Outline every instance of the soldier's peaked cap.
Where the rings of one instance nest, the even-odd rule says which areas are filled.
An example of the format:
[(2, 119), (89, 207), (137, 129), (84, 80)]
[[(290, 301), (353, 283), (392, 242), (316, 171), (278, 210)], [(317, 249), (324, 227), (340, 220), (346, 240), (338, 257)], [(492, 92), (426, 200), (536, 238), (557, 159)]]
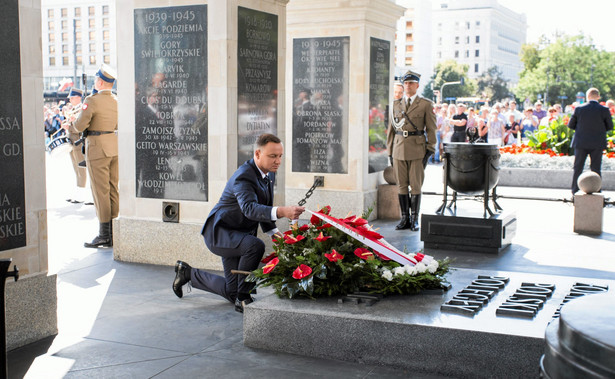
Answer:
[(106, 82), (113, 83), (115, 80), (117, 76), (116, 72), (109, 66), (105, 64), (102, 64), (100, 68), (96, 74), (96, 76), (100, 78), (104, 81)]
[(409, 70), (402, 76), (401, 81), (404, 82), (408, 81), (411, 82), (417, 82), (417, 84), (420, 80), (420, 77), (421, 75), (417, 73), (410, 70)]
[(76, 88), (71, 88), (71, 89), (67, 97), (71, 97), (76, 96), (82, 97), (83, 95), (83, 90)]

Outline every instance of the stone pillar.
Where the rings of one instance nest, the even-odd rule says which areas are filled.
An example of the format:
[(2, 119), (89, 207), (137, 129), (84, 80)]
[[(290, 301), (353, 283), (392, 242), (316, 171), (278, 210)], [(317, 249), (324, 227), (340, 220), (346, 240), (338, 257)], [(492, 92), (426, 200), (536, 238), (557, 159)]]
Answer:
[[(257, 135), (266, 132), (276, 133), (283, 139), (284, 102), (286, 6), (287, 0), (178, 1), (156, 0), (117, 1), (118, 34), (125, 37), (118, 40), (118, 74), (120, 162), (120, 217), (114, 222), (114, 257), (119, 260), (170, 265), (178, 259), (186, 260), (196, 267), (221, 269), (220, 259), (206, 250), (200, 231), (208, 214), (218, 200), (228, 179), (239, 165), (252, 156), (252, 145)], [(284, 173), (278, 177), (276, 203), (283, 203)], [(165, 208), (168, 212), (172, 222), (163, 222)]]
[(44, 134), (42, 130), (43, 101), (42, 58), (40, 42), (41, 28), (41, 8), (39, 0), (29, 1), (9, 0), (3, 4), (0, 26), (1, 32), (0, 49), (3, 53), (0, 59), (0, 81), (3, 85), (3, 94), (0, 100), (0, 168), (3, 178), (0, 182), (0, 258), (10, 258), (19, 269), (19, 279), (16, 283), (12, 278), (6, 282), (6, 315), (7, 349), (11, 350), (57, 333), (57, 314), (56, 275), (48, 275), (47, 224)]
[(286, 118), (287, 131), (286, 188), (287, 203), (297, 203), (314, 182), (315, 176), (324, 176), (324, 187), (317, 189), (307, 204), (308, 209), (316, 210), (318, 206), (331, 205), (335, 214), (343, 216), (347, 213), (360, 214), (369, 207), (373, 207), (372, 219), (377, 216), (377, 185), (383, 183), (382, 172), (387, 163), (384, 115), (392, 95), (395, 26), (404, 9), (387, 0), (361, 0), (352, 2), (324, 0), (293, 0), (288, 4), (287, 43), (289, 51), (287, 64), (288, 78), (286, 85), (288, 104)]

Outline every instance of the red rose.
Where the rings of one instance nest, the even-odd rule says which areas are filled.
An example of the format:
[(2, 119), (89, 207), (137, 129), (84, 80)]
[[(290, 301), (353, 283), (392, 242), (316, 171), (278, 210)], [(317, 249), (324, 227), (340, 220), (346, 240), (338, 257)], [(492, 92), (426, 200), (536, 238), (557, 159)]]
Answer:
[(364, 248), (356, 248), (354, 252), (355, 255), (364, 260), (373, 259), (374, 255), (368, 249)]
[(293, 272), (292, 277), (295, 279), (300, 279), (304, 278), (308, 276), (312, 273), (312, 269), (308, 266), (304, 264), (300, 264)]
[(268, 264), (263, 267), (263, 273), (265, 274), (269, 274), (275, 267), (279, 262), (279, 258), (273, 258)]
[(343, 260), (344, 256), (340, 254), (334, 249), (332, 249), (331, 253), (326, 253), (324, 254), (327, 259), (331, 262), (335, 262), (339, 260)]

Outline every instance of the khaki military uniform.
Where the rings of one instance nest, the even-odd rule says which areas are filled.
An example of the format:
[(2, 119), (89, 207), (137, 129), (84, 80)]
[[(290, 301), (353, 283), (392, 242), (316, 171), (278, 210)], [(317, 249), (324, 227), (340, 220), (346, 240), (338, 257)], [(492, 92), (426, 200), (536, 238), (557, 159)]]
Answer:
[[(436, 119), (433, 109), (433, 102), (417, 95), (411, 105), (407, 106), (404, 98), (394, 101), (391, 118), (387, 135), (387, 146), (389, 155), (394, 159), (394, 169), (397, 180), (399, 194), (408, 194), (408, 185), (411, 189), (410, 193), (414, 195), (420, 194), (424, 179), (424, 168), (422, 162), (427, 150), (435, 153), (436, 133)], [(395, 129), (394, 124), (401, 125), (399, 130)], [(402, 135), (406, 132), (407, 136)]]
[[(86, 183), (87, 179), (87, 171), (86, 167), (82, 167), (77, 164), (85, 160), (81, 145), (77, 146), (74, 144), (80, 139), (80, 134), (68, 131), (68, 137), (72, 144), (72, 149), (70, 153), (71, 162), (76, 175), (77, 182), (77, 186), (81, 188), (85, 188)], [(75, 113), (80, 113), (81, 104), (77, 104), (78, 110), (71, 111)]]
[[(70, 132), (83, 132), (86, 128), (89, 133), (95, 133), (87, 136), (86, 143), (86, 155), (87, 169), (90, 176), (91, 188), (98, 218), (100, 223), (106, 223), (117, 217), (119, 213), (119, 201), (118, 184), (119, 178), (118, 155), (118, 138), (116, 133), (118, 122), (117, 97), (109, 90), (103, 90), (86, 98), (81, 113), (76, 121), (71, 125)], [(100, 132), (106, 133), (96, 135)]]

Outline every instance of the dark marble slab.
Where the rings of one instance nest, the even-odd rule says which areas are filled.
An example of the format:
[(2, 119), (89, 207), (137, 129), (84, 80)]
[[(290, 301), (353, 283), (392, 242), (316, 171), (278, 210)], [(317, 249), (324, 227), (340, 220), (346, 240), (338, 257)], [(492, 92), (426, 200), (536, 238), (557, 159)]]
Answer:
[(134, 9), (135, 31), (135, 125), (136, 196), (147, 198), (208, 201), (208, 123), (207, 100), (207, 5), (193, 5), (192, 6)]
[(12, 0), (3, 4), (2, 19), (0, 26), (0, 33), (3, 37), (0, 41), (0, 49), (2, 53), (0, 57), (0, 81), (3, 85), (3, 90), (0, 96), (0, 172), (2, 176), (0, 183), (0, 251), (26, 246), (25, 195), (24, 172), (23, 133), (21, 93), (20, 49), (19, 26), (19, 12), (18, 1)]
[(292, 137), (292, 172), (337, 173), (348, 173), (348, 137), (349, 95), (348, 90), (350, 37), (327, 37), (325, 38), (301, 38), (293, 40), (293, 114)]
[(390, 42), (372, 37), (370, 39), (370, 60), (369, 64), (370, 70), (369, 105), (369, 137), (368, 160), (368, 172), (370, 173), (384, 170), (389, 165), (386, 147), (386, 131), (387, 129), (385, 113), (389, 103), (390, 59)]
[(238, 87), (237, 120), (237, 143), (238, 151), (237, 162), (238, 166), (253, 157), (253, 146), (258, 136), (264, 133), (277, 134), (277, 112), (278, 74), (277, 70), (278, 60), (278, 19), (277, 15), (242, 7), (238, 7), (238, 14), (237, 83)]

